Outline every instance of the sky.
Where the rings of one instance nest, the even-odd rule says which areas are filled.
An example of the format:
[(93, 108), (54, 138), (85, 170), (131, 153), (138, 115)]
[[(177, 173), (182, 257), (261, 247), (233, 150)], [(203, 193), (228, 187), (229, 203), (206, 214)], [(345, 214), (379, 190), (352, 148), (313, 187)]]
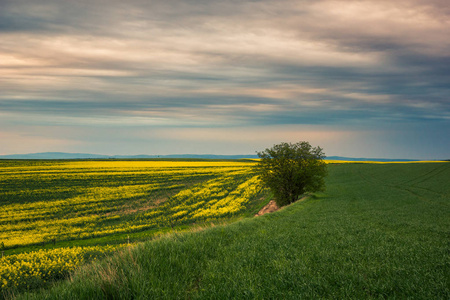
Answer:
[(42, 152), (68, 152), (119, 155), (146, 154), (153, 155), (176, 154), (252, 154), (281, 142), (309, 141), (313, 146), (321, 146), (327, 156), (426, 159), (450, 159), (450, 3), (446, 0), (375, 0), (371, 1), (335, 0), (271, 0), (184, 0), (126, 0), (0, 0), (0, 155)]

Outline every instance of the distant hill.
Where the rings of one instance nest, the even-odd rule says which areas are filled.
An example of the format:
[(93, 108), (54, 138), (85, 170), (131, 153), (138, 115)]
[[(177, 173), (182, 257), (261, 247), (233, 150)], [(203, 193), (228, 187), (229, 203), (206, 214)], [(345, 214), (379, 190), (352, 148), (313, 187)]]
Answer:
[[(253, 154), (251, 155), (224, 155), (202, 154), (183, 154), (161, 155), (111, 155), (106, 155), (82, 153), (49, 152), (45, 152), (41, 153), (20, 154), (6, 155), (0, 155), (0, 159), (138, 159), (161, 158), (180, 158), (203, 159), (234, 159), (257, 158), (259, 157)], [(396, 159), (374, 158), (356, 158), (336, 156), (331, 156), (326, 158), (326, 160), (330, 160), (361, 161), (376, 161), (380, 162), (403, 161), (416, 161), (418, 160), (406, 159)]]
[(84, 153), (75, 153), (53, 152), (44, 152), (42, 153), (19, 154), (7, 155), (0, 155), (0, 159), (80, 159), (109, 158), (109, 156), (105, 155), (90, 154)]
[(348, 157), (334, 156), (330, 156), (325, 158), (327, 159), (325, 160), (335, 160), (352, 161), (356, 161), (354, 162), (361, 161), (367, 161), (386, 162), (394, 162), (392, 161), (400, 162), (417, 161), (419, 160), (409, 159), (396, 159), (376, 158), (354, 158)]
[(257, 155), (223, 155), (201, 154), (184, 154), (162, 155), (105, 155), (82, 153), (75, 153), (53, 152), (45, 152), (43, 153), (17, 154), (9, 155), (0, 155), (0, 159), (135, 159), (158, 158), (183, 158), (206, 159), (236, 159), (253, 158), (257, 158)]

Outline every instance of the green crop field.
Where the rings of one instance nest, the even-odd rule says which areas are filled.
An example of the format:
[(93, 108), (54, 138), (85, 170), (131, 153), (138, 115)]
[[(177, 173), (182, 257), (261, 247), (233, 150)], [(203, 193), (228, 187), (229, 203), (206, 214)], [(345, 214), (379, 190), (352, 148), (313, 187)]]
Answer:
[[(393, 164), (347, 163), (330, 165), (326, 192), (317, 194), (274, 213), (255, 218), (246, 218), (227, 225), (171, 234), (149, 241), (130, 246), (122, 246), (117, 252), (87, 264), (72, 273), (71, 280), (58, 283), (50, 289), (19, 295), (25, 299), (228, 299), (318, 299), (377, 299), (381, 298), (410, 299), (450, 299), (450, 163), (415, 163)], [(163, 203), (175, 202), (169, 219), (161, 228), (175, 223), (190, 227), (195, 215), (203, 222), (215, 217), (224, 219), (247, 215), (261, 203), (268, 192), (258, 188), (249, 196), (245, 193), (257, 184), (249, 164), (241, 162), (242, 166), (222, 166), (213, 174), (202, 171), (186, 180), (182, 177), (166, 186), (182, 185), (166, 192), (163, 187), (156, 193), (165, 197)], [(31, 180), (28, 190), (11, 188), (22, 184), (17, 180), (25, 171), (2, 165), (2, 223), (12, 230), (26, 232), (21, 222), (38, 222), (31, 218), (26, 221), (3, 222), (15, 214), (3, 212), (5, 207), (43, 201), (45, 199), (29, 201), (26, 195), (41, 195), (31, 191), (48, 188), (39, 184), (55, 182), (62, 190), (85, 185), (88, 190), (80, 196), (67, 192), (68, 200), (95, 192), (95, 183), (74, 178), (71, 182), (62, 179), (55, 168), (48, 172), (47, 181)], [(112, 192), (104, 197), (122, 205), (115, 211), (113, 205), (104, 210), (108, 218), (112, 211), (123, 219), (101, 223), (101, 218), (92, 220), (84, 238), (93, 242), (115, 236), (101, 231), (102, 223), (117, 229), (123, 221), (137, 220), (138, 227), (141, 219), (129, 216), (147, 213), (125, 203), (135, 201), (142, 203), (153, 194), (138, 189), (139, 195), (121, 203), (120, 196)], [(215, 181), (218, 190), (214, 192), (224, 198), (251, 199), (240, 203), (244, 208), (237, 211), (222, 209), (225, 214), (213, 215), (213, 210), (219, 210), (217, 195), (210, 204), (201, 197)], [(98, 181), (118, 188), (134, 184), (133, 176), (143, 179), (135, 184), (145, 186), (145, 176), (136, 170), (110, 176), (111, 168), (104, 168), (104, 179)], [(26, 249), (34, 243), (4, 243), (9, 250)], [(77, 236), (55, 235), (68, 243), (80, 241)], [(230, 185), (223, 194), (219, 188), (225, 181)], [(10, 289), (4, 296), (12, 297), (17, 293)], [(136, 232), (154, 229), (140, 226)], [(73, 170), (63, 178), (76, 177)], [(204, 206), (201, 210), (196, 207), (195, 199)], [(132, 210), (133, 214), (119, 214), (126, 209)], [(56, 190), (51, 201), (59, 201)], [(23, 197), (14, 197), (13, 193), (24, 193)], [(80, 171), (79, 175), (89, 174), (89, 170)], [(44, 235), (43, 241), (54, 237)], [(62, 174), (67, 166), (60, 165)], [(188, 212), (176, 216), (183, 209)], [(12, 252), (3, 259), (16, 255)], [(42, 166), (37, 166), (36, 171), (43, 170)], [(60, 210), (61, 218), (67, 212)], [(198, 212), (210, 212), (205, 216)], [(30, 179), (38, 174), (29, 174)], [(68, 214), (77, 219), (77, 214)], [(86, 215), (92, 210), (86, 208)], [(92, 173), (102, 173), (100, 169)], [(116, 185), (111, 182), (122, 181)]]

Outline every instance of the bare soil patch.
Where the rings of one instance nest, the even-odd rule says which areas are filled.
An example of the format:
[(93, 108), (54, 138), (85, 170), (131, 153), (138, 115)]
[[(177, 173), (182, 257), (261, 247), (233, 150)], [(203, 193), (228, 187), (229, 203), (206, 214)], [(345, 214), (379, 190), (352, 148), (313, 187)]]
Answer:
[[(269, 213), (276, 211), (280, 209), (274, 200), (271, 200), (268, 204), (261, 209), (258, 213), (253, 216), (257, 217), (255, 216), (260, 216), (264, 214)], [(308, 195), (304, 196), (295, 202), (297, 202), (302, 201), (309, 197), (307, 196)]]
[(275, 201), (273, 200), (271, 200), (268, 204), (261, 209), (255, 216), (259, 216), (264, 214), (273, 212), (279, 209), (279, 208)]

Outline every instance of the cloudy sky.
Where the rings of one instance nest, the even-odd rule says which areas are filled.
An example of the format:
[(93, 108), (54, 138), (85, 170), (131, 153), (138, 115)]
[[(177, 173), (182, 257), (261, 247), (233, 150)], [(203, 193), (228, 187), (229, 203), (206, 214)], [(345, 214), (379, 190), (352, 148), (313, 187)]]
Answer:
[(0, 0), (0, 154), (9, 154), (54, 151), (108, 154), (251, 154), (280, 142), (308, 141), (313, 145), (320, 145), (326, 154), (357, 157), (436, 159), (450, 158), (450, 3), (446, 0), (374, 0), (370, 1), (272, 0), (184, 0), (76, 0)]

